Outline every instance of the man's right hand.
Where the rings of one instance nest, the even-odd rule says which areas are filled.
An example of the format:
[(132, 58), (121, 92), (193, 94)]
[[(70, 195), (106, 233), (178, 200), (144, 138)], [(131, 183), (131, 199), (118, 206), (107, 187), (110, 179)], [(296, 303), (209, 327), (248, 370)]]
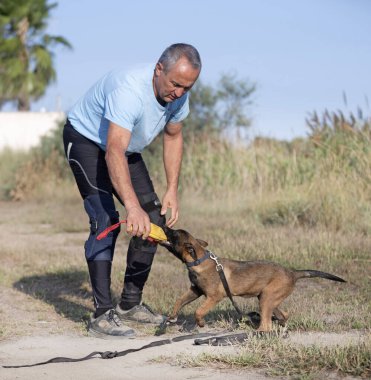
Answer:
[(137, 206), (132, 207), (127, 209), (127, 232), (133, 236), (141, 236), (144, 241), (149, 235), (151, 227), (150, 224), (150, 219), (148, 215), (141, 207)]

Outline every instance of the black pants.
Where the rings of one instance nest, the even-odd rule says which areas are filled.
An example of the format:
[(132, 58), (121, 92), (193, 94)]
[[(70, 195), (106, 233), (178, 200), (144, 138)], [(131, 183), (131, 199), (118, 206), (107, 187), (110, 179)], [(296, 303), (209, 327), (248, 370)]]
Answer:
[[(85, 244), (85, 254), (88, 265), (93, 292), (95, 308), (100, 309), (108, 309), (113, 307), (110, 291), (111, 277), (111, 265), (114, 253), (116, 240), (119, 230), (112, 231), (105, 239), (97, 241), (95, 236), (120, 219), (114, 203), (113, 194), (123, 204), (112, 185), (105, 159), (105, 153), (99, 146), (76, 131), (67, 119), (63, 134), (65, 153), (75, 178), (78, 188), (83, 199), (85, 209), (89, 217), (90, 227), (89, 237)], [(127, 266), (124, 281), (124, 285), (121, 297), (121, 304), (129, 307), (139, 304), (141, 300), (143, 288), (148, 277), (157, 245), (147, 241), (143, 241), (140, 237), (133, 237), (130, 241), (127, 256)], [(152, 223), (163, 226), (165, 222), (165, 217), (160, 215), (161, 205), (156, 193), (142, 157), (139, 153), (133, 153), (122, 157), (127, 160), (132, 184), (135, 192), (142, 207), (148, 214)]]

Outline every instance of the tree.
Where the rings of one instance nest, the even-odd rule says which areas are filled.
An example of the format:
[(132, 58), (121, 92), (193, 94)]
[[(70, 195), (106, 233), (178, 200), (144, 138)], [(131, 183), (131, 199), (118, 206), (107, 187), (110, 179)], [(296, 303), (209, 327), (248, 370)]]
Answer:
[(251, 124), (251, 119), (247, 114), (248, 106), (252, 104), (251, 98), (256, 89), (255, 84), (250, 83), (248, 80), (238, 79), (235, 74), (223, 74), (215, 87), (204, 84), (199, 80), (191, 91), (190, 98), (190, 104), (191, 112), (189, 116), (185, 121), (184, 133), (191, 132), (204, 132), (220, 134), (237, 127), (249, 127)]
[(56, 7), (56, 3), (48, 4), (48, 0), (1, 0), (0, 5), (0, 107), (7, 102), (17, 102), (18, 111), (29, 111), (31, 100), (36, 100), (43, 96), (48, 85), (57, 78), (53, 63), (54, 53), (50, 50), (58, 44), (71, 49), (70, 43), (61, 36), (52, 36), (45, 33), (51, 10)]

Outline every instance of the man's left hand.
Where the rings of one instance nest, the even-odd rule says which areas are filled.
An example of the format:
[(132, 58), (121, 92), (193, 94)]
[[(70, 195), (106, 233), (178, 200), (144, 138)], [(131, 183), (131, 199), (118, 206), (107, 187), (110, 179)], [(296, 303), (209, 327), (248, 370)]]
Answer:
[(162, 204), (161, 215), (165, 215), (167, 212), (167, 208), (171, 209), (171, 214), (169, 219), (167, 220), (166, 225), (167, 226), (171, 228), (177, 222), (179, 213), (178, 210), (178, 206), (177, 191), (172, 191), (168, 190), (165, 194), (162, 200)]

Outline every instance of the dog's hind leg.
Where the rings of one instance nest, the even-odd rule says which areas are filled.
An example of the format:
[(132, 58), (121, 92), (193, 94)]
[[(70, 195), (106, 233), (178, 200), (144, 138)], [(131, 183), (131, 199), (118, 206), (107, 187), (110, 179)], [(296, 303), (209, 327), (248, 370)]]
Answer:
[(266, 288), (263, 293), (259, 296), (259, 300), (261, 313), (261, 320), (257, 331), (264, 332), (268, 332), (272, 330), (272, 316), (274, 311), (278, 312), (279, 316), (275, 315), (279, 318), (282, 317), (285, 319), (285, 314), (277, 308), (288, 295), (289, 291), (286, 289), (282, 289), (282, 288), (278, 290), (272, 286), (270, 289)]
[(272, 320), (271, 320), (273, 312), (274, 306), (272, 306), (272, 299), (266, 294), (262, 294), (259, 298), (260, 308), (260, 312), (261, 318), (259, 326), (257, 330), (257, 331), (262, 332), (268, 332), (272, 330)]
[(288, 314), (284, 312), (277, 307), (273, 310), (273, 313), (275, 317), (276, 317), (280, 326), (285, 326), (286, 322), (288, 318)]
[(173, 323), (177, 321), (178, 314), (181, 309), (186, 305), (190, 303), (198, 298), (202, 295), (202, 293), (197, 287), (193, 286), (191, 286), (189, 290), (185, 293), (177, 300), (175, 304), (172, 312), (168, 320)]

